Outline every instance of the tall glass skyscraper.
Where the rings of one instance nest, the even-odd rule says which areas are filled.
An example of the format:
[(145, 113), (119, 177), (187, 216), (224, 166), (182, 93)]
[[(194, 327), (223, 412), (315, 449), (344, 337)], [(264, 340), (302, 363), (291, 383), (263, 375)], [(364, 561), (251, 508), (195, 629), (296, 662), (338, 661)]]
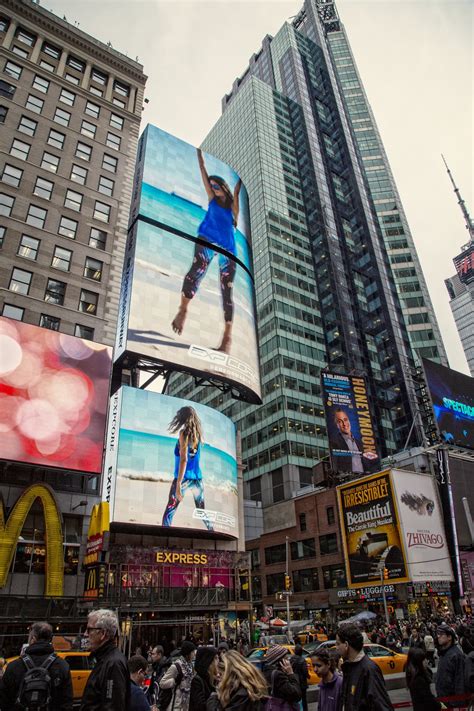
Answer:
[[(246, 469), (246, 496), (267, 505), (290, 497), (294, 491), (309, 483), (313, 464), (327, 455), (328, 445), (320, 390), (320, 371), (327, 369), (367, 376), (378, 440), (383, 456), (424, 440), (416, 382), (416, 366), (419, 355), (445, 363), (446, 356), (421, 269), (386, 156), (343, 29), (333, 2), (307, 0), (293, 23), (284, 25), (275, 37), (266, 36), (260, 50), (223, 100), (223, 114), (202, 144), (204, 149), (231, 164), (242, 178), (249, 192), (264, 403), (258, 408), (233, 402), (220, 394), (207, 401), (235, 419), (242, 432), (242, 451)], [(172, 392), (207, 399), (206, 391), (196, 389), (180, 376), (171, 385)]]

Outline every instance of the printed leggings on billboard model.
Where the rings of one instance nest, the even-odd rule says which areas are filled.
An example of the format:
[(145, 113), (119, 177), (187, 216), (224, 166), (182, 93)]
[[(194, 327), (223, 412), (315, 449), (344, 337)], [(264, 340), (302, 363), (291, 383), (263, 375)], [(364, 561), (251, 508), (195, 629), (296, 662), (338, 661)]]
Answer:
[[(181, 489), (183, 496), (188, 489), (192, 489), (196, 509), (205, 510), (204, 491), (202, 479), (186, 479), (181, 484)], [(175, 513), (180, 503), (176, 496), (177, 480), (175, 477), (171, 485), (168, 503), (164, 512), (162, 522), (162, 526), (170, 527)], [(203, 520), (208, 530), (213, 531), (214, 529), (212, 524), (206, 516)]]
[[(195, 296), (204, 277), (216, 253), (213, 249), (196, 243), (194, 254), (193, 262), (183, 281), (182, 293), (186, 298), (191, 299)], [(218, 258), (219, 262), (220, 282), (225, 323), (232, 323), (234, 311), (233, 294), (233, 285), (236, 268), (236, 262), (223, 254), (219, 253)]]

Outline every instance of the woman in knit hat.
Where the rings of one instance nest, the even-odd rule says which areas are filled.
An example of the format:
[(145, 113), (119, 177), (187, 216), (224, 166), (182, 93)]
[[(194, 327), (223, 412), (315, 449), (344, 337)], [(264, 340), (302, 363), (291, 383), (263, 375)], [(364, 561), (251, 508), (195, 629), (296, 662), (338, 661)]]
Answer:
[(300, 685), (297, 677), (294, 673), (289, 660), (290, 654), (287, 648), (279, 645), (276, 645), (269, 648), (264, 658), (264, 674), (269, 690), (270, 696), (276, 699), (285, 701), (296, 710), (302, 697)]
[(197, 649), (194, 668), (195, 674), (192, 680), (190, 692), (189, 707), (192, 711), (206, 711), (207, 700), (215, 689), (216, 673), (216, 665), (218, 657), (218, 651), (215, 647), (209, 646), (204, 646)]

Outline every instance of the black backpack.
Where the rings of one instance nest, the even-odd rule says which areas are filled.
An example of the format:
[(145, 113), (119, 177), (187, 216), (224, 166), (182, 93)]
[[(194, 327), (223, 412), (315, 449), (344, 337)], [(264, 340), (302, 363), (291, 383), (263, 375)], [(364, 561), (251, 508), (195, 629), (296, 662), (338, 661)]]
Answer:
[(51, 654), (41, 665), (36, 666), (29, 655), (22, 656), (22, 659), (26, 667), (26, 672), (22, 680), (19, 691), (17, 702), (20, 708), (26, 711), (46, 711), (50, 710), (52, 681), (49, 671), (50, 667), (57, 658), (55, 654)]
[(166, 710), (174, 698), (177, 689), (181, 683), (184, 675), (180, 663), (173, 662), (177, 668), (178, 672), (175, 681), (174, 687), (170, 688), (164, 689), (160, 687), (158, 698), (156, 703), (160, 711), (166, 711)]

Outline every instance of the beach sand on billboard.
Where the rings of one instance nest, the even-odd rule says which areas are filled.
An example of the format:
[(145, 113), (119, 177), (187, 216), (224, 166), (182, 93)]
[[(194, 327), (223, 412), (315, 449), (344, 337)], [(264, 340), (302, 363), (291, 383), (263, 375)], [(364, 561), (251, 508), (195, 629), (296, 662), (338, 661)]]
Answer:
[(154, 265), (136, 260), (130, 312), (128, 336), (128, 349), (207, 372), (218, 372), (258, 390), (258, 370), (257, 347), (253, 316), (243, 305), (244, 300), (238, 296), (239, 286), (246, 287), (243, 278), (237, 279), (234, 288), (234, 315), (230, 355), (249, 367), (254, 373), (255, 377), (243, 377), (240, 369), (230, 369), (216, 360), (216, 364), (190, 356), (189, 351), (191, 344), (209, 349), (218, 349), (224, 330), (224, 319), (219, 281), (218, 259), (216, 255), (194, 298), (190, 302), (182, 334), (175, 334), (171, 325), (180, 305), (182, 281), (187, 265), (183, 265), (182, 274), (177, 274)]
[[(167, 504), (171, 484), (171, 480), (164, 481), (159, 479), (147, 480), (145, 475), (128, 474), (124, 472), (117, 472), (117, 479), (113, 520), (126, 523), (138, 523), (144, 525), (161, 526), (163, 514)], [(206, 481), (203, 477), (206, 510), (234, 516), (237, 512), (237, 497), (236, 492), (232, 494), (230, 488), (216, 488), (210, 485), (206, 486)], [(186, 491), (183, 498), (174, 515), (172, 527), (189, 528), (201, 530), (207, 530), (204, 522), (198, 518), (194, 517), (195, 507), (192, 491)], [(216, 531), (235, 535), (238, 521), (234, 528), (218, 524), (213, 525)]]

